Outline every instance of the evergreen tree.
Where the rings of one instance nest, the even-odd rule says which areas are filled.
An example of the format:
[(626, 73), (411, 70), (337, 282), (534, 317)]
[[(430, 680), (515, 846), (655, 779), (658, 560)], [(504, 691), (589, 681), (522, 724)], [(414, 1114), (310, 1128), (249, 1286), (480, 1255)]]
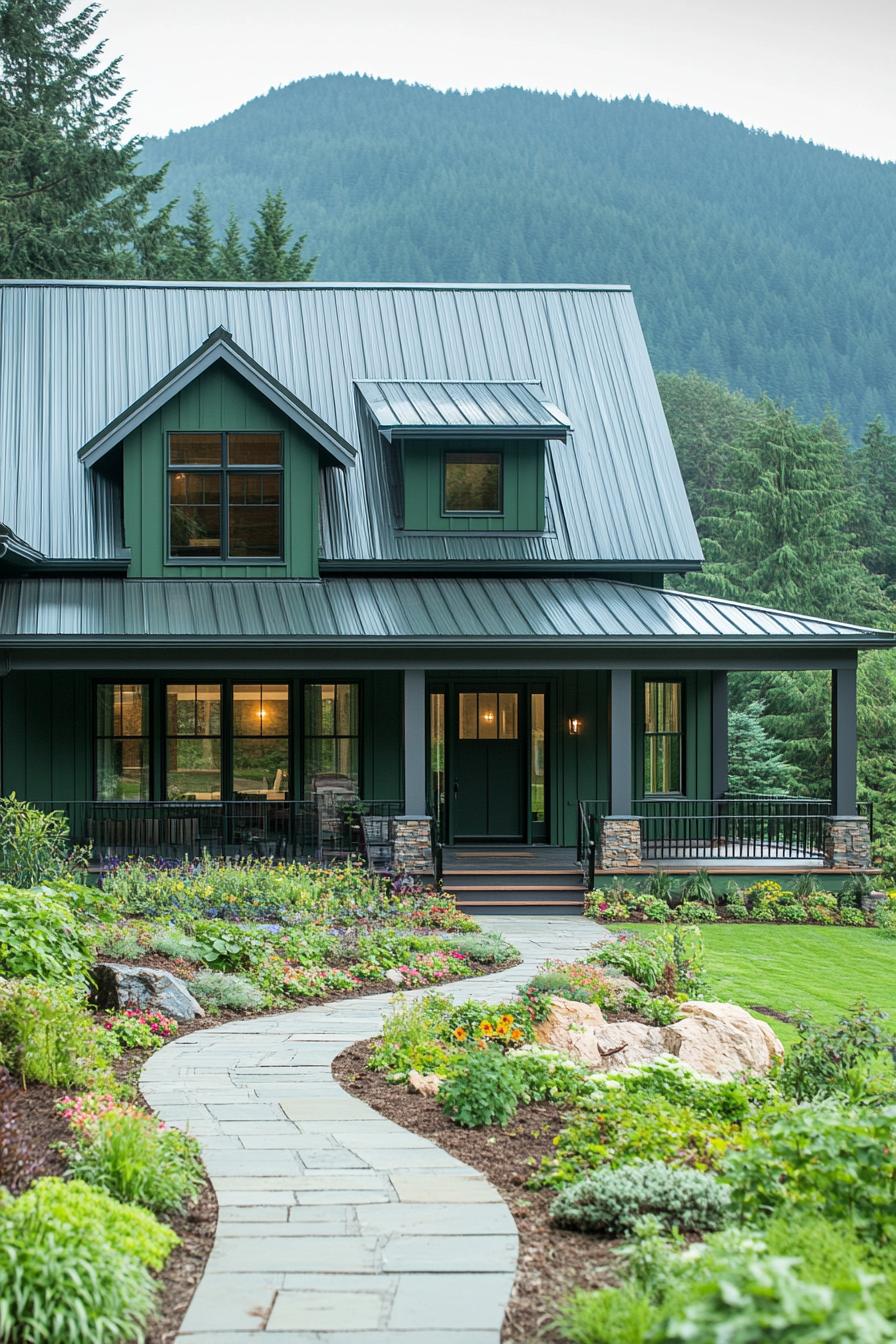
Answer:
[(137, 171), (141, 141), (126, 137), (129, 95), (121, 95), (120, 59), (103, 64), (103, 42), (92, 42), (104, 12), (93, 2), (66, 19), (66, 0), (0, 0), (0, 274), (19, 277), (116, 276), (134, 274), (146, 231), (153, 233), (152, 246), (158, 251), (167, 218), (149, 218), (151, 196), (161, 188), (166, 168), (142, 175)]
[(214, 263), (213, 278), (221, 281), (240, 282), (247, 280), (247, 259), (245, 249), (242, 242), (239, 224), (235, 214), (231, 209), (223, 236), (216, 249)]
[(883, 419), (878, 415), (867, 427), (853, 461), (853, 470), (858, 494), (855, 521), (856, 531), (865, 549), (866, 562), (874, 571), (883, 575), (892, 583), (896, 583), (896, 476), (896, 436), (887, 432)]
[(308, 280), (313, 272), (317, 258), (304, 259), (303, 250), (307, 235), (301, 235), (295, 243), (291, 242), (294, 230), (287, 222), (287, 206), (282, 191), (268, 191), (259, 209), (257, 218), (252, 224), (252, 234), (248, 259), (249, 279), (260, 282), (300, 282)]
[(193, 194), (187, 217), (187, 222), (182, 231), (181, 238), (183, 249), (183, 265), (180, 277), (187, 280), (208, 280), (214, 277), (217, 244), (206, 197), (201, 187), (197, 187)]
[(729, 740), (729, 791), (735, 794), (791, 794), (797, 786), (797, 772), (784, 758), (782, 744), (770, 734), (765, 719), (765, 704), (761, 699), (751, 700), (743, 709), (731, 709), (728, 720)]

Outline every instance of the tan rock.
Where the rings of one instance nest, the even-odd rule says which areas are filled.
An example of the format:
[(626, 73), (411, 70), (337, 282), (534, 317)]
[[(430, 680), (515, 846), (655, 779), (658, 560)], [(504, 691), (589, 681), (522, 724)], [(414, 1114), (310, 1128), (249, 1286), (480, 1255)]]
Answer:
[(549, 1017), (535, 1027), (535, 1039), (540, 1044), (563, 1052), (574, 1058), (589, 1062), (593, 1048), (593, 1040), (606, 1025), (606, 1020), (600, 1006), (573, 1001), (557, 996), (552, 996)]
[(632, 1067), (651, 1062), (669, 1052), (663, 1028), (630, 1021), (618, 1021), (606, 1025), (596, 1038), (596, 1054), (585, 1061), (599, 1071), (613, 1071)]
[(738, 1005), (727, 1003), (691, 1001), (681, 1004), (682, 1020), (664, 1029), (668, 1050), (697, 1072), (718, 1079), (727, 1079), (742, 1074), (766, 1074), (776, 1059), (783, 1057), (783, 1046), (771, 1028)]
[(411, 1070), (408, 1075), (408, 1090), (426, 1097), (432, 1097), (438, 1094), (443, 1080), (440, 1076), (434, 1073), (423, 1074), (416, 1070)]

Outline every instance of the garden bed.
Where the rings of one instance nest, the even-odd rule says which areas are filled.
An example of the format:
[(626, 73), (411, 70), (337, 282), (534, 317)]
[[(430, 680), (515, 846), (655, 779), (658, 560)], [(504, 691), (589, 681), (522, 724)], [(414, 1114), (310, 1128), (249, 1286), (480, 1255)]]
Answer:
[(386, 1118), (427, 1139), (484, 1174), (502, 1196), (516, 1222), (520, 1240), (517, 1273), (502, 1332), (503, 1344), (561, 1344), (562, 1336), (551, 1329), (558, 1301), (576, 1288), (601, 1288), (611, 1283), (618, 1241), (596, 1241), (595, 1237), (558, 1228), (550, 1220), (548, 1211), (556, 1191), (526, 1188), (536, 1166), (552, 1151), (552, 1139), (562, 1126), (564, 1110), (555, 1103), (541, 1102), (520, 1108), (515, 1118), (503, 1128), (497, 1125), (476, 1129), (461, 1129), (451, 1121), (434, 1098), (422, 1097), (388, 1082), (385, 1076), (370, 1069), (371, 1041), (351, 1045), (333, 1061), (333, 1074), (340, 1085)]

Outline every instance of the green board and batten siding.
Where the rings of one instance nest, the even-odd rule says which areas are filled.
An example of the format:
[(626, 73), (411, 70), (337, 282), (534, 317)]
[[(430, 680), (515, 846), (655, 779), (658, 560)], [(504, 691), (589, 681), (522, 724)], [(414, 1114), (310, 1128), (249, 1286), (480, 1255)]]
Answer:
[[(316, 577), (318, 573), (319, 532), (318, 509), (319, 481), (319, 449), (260, 394), (225, 366), (219, 365), (199, 377), (124, 440), (124, 543), (132, 550), (129, 578), (255, 578)], [(167, 548), (167, 434), (172, 431), (228, 431), (275, 431), (283, 433), (283, 525), (284, 559), (280, 562), (169, 562)]]
[[(402, 445), (404, 494), (404, 527), (405, 531), (448, 532), (543, 532), (545, 524), (545, 445), (541, 440), (443, 440), (421, 442), (407, 441)], [(503, 459), (503, 509), (501, 514), (449, 515), (443, 511), (443, 464), (445, 452), (485, 452), (501, 452)]]

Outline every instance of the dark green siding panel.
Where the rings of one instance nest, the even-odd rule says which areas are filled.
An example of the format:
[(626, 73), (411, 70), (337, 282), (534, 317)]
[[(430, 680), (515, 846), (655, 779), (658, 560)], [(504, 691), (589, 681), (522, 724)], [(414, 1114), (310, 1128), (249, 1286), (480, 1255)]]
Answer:
[[(551, 843), (573, 846), (576, 842), (578, 801), (606, 799), (608, 778), (607, 725), (607, 674), (594, 672), (570, 672), (561, 674), (555, 679), (552, 689), (550, 770), (551, 788)], [(584, 722), (582, 734), (570, 737), (567, 724), (570, 717), (581, 717)]]
[(403, 680), (401, 672), (381, 672), (368, 675), (365, 680), (363, 706), (363, 777), (361, 785), (364, 798), (374, 800), (401, 800), (403, 796)]
[[(251, 578), (278, 577), (316, 577), (319, 546), (319, 458), (316, 446), (240, 377), (219, 365), (199, 377), (126, 439), (124, 447), (124, 512), (125, 542), (132, 552), (129, 577)], [(284, 434), (284, 559), (283, 563), (217, 564), (166, 564), (167, 547), (166, 534), (167, 492), (165, 452), (166, 434), (173, 430), (229, 430), (274, 430)]]
[[(525, 531), (539, 532), (544, 530), (544, 442), (528, 440), (502, 440), (498, 442), (453, 441), (407, 442), (402, 446), (404, 493), (404, 527), (410, 531), (485, 532)], [(502, 451), (504, 468), (504, 507), (502, 516), (446, 516), (442, 510), (443, 457), (444, 451), (494, 451)]]
[(14, 791), (20, 797), (36, 801), (66, 801), (92, 796), (91, 679), (86, 673), (11, 673), (2, 683), (2, 788), (4, 794)]

